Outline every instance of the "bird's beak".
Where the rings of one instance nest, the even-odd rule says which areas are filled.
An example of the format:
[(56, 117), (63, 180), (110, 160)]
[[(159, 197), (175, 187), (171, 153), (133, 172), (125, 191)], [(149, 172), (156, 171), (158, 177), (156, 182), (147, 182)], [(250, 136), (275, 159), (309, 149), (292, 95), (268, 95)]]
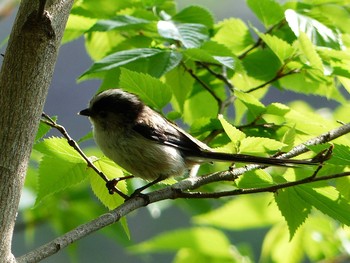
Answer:
[(86, 109), (85, 109), (79, 112), (78, 115), (87, 116), (91, 116), (92, 114), (91, 110), (88, 108)]

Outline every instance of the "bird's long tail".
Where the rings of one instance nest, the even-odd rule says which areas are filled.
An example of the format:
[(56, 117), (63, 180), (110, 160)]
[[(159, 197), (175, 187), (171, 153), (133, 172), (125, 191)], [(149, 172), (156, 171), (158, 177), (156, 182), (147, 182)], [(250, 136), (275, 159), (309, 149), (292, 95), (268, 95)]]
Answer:
[(218, 161), (234, 162), (245, 163), (249, 163), (266, 165), (281, 166), (294, 167), (300, 165), (313, 165), (318, 164), (328, 159), (325, 155), (321, 153), (310, 159), (296, 160), (298, 159), (290, 159), (271, 157), (263, 157), (244, 154), (233, 154), (217, 152), (206, 151), (202, 151), (200, 156), (189, 157), (191, 160), (199, 162)]

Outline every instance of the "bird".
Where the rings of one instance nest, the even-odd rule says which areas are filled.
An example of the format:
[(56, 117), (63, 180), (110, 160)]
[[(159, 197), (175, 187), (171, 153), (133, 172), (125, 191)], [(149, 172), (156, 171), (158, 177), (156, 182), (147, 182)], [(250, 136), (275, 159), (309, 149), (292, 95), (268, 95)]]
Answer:
[(217, 161), (247, 163), (278, 166), (289, 166), (314, 164), (320, 161), (316, 159), (301, 160), (270, 157), (263, 157), (244, 154), (236, 154), (217, 152), (182, 129), (145, 104), (137, 95), (118, 88), (116, 89), (109, 89), (97, 94), (91, 99), (87, 108), (82, 110), (78, 114), (89, 118), (92, 125), (94, 140), (101, 150), (103, 154), (134, 176), (141, 178), (150, 182), (147, 186), (169, 178), (183, 175), (195, 165), (204, 163)]

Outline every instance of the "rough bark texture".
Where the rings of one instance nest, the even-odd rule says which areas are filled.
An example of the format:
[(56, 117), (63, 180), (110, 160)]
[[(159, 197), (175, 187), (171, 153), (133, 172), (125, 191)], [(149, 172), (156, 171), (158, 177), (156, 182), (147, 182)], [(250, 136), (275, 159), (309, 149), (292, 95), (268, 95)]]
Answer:
[(38, 126), (43, 107), (54, 69), (60, 42), (73, 0), (55, 0), (47, 3), (44, 12), (45, 0), (22, 0), (8, 44), (0, 74), (0, 147), (1, 151), (0, 160), (0, 262), (15, 262), (14, 257), (11, 252), (11, 243), (18, 206), (33, 142)]

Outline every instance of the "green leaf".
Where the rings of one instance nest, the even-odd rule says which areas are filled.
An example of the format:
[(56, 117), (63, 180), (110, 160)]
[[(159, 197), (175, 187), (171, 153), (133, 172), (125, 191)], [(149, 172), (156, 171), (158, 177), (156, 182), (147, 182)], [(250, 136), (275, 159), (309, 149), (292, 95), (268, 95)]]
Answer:
[(274, 102), (276, 103), (272, 103), (266, 107), (266, 111), (265, 114), (270, 114), (279, 116), (283, 116), (289, 112), (290, 110), (290, 108), (288, 106), (281, 103), (280, 103)]
[(216, 25), (217, 31), (212, 40), (213, 40), (229, 48), (233, 53), (238, 55), (249, 47), (249, 46), (254, 44), (254, 40), (250, 33), (249, 29), (244, 22), (240, 19), (234, 18), (229, 18), (231, 19), (226, 19), (220, 22)]
[[(106, 187), (106, 183), (96, 172), (91, 169), (90, 168), (88, 174), (90, 181), (91, 187), (94, 193), (101, 202), (110, 210), (111, 210), (122, 204), (125, 200), (117, 194), (111, 195)], [(123, 173), (121, 169), (117, 167), (115, 163), (110, 160), (106, 158), (101, 158), (93, 162), (95, 166), (106, 175), (107, 178), (111, 180), (112, 179), (123, 176)], [(118, 182), (117, 188), (124, 193), (127, 194), (127, 189), (125, 180)]]
[[(182, 58), (181, 54), (176, 52), (151, 48), (139, 48), (135, 49), (127, 50), (114, 53), (106, 57), (99, 61), (95, 62), (91, 68), (84, 72), (80, 79), (85, 79), (86, 77), (95, 73), (108, 71), (114, 69), (118, 67), (127, 65), (131, 63), (139, 62), (141, 64), (133, 64), (129, 66), (132, 68), (141, 65), (144, 72), (148, 72), (154, 76), (159, 77), (161, 76), (175, 67), (179, 64)], [(157, 64), (157, 67), (153, 66)]]
[(259, 262), (264, 263), (278, 262), (289, 263), (298, 263), (302, 262), (304, 256), (303, 249), (304, 242), (305, 238), (305, 234), (300, 231), (297, 232), (292, 240), (288, 240), (288, 232), (284, 224), (275, 224), (269, 231), (266, 235), (263, 244), (262, 248), (261, 255)]
[(302, 185), (295, 187), (295, 188), (301, 198), (314, 207), (319, 210), (323, 213), (340, 222), (348, 226), (350, 225), (350, 206), (349, 201), (342, 197), (339, 193), (334, 187), (330, 186), (316, 187), (312, 188), (308, 185)]
[(277, 56), (269, 49), (260, 49), (253, 52), (248, 53), (248, 55), (243, 59), (242, 64), (242, 70), (237, 69), (239, 65), (237, 62), (236, 69), (237, 74), (236, 78), (240, 77), (237, 87), (242, 90), (248, 90), (257, 86), (264, 84), (274, 78), (280, 69), (282, 64)]
[(197, 62), (197, 61), (210, 63), (217, 64), (219, 64), (218, 63), (231, 69), (234, 69), (234, 60), (232, 57), (224, 56), (215, 56), (211, 55), (208, 51), (202, 49), (196, 48), (188, 48), (190, 49), (186, 49), (183, 53), (187, 59), (190, 59)]
[(296, 51), (294, 47), (289, 44), (285, 41), (281, 39), (276, 36), (265, 34), (258, 33), (259, 37), (265, 42), (282, 63), (287, 59), (293, 56)]
[(331, 159), (327, 161), (327, 163), (337, 165), (339, 166), (343, 166), (350, 165), (350, 147), (346, 145), (338, 144), (333, 144), (334, 147)]
[(122, 68), (121, 71), (120, 82), (120, 86), (127, 91), (134, 93), (140, 96), (140, 98), (150, 106), (156, 109), (161, 110), (170, 100), (172, 96), (171, 90), (169, 86), (165, 84), (158, 79), (152, 77), (146, 74), (135, 72)]
[(203, 224), (233, 230), (241, 230), (251, 228), (257, 228), (269, 226), (277, 222), (281, 219), (280, 214), (276, 206), (270, 203), (271, 199), (270, 195), (264, 194), (266, 195), (244, 195), (227, 202), (222, 206), (205, 214), (193, 217), (194, 222), (197, 224)]
[(258, 169), (258, 170), (246, 172), (246, 173), (238, 178), (236, 182), (238, 187), (241, 188), (259, 188), (272, 186), (274, 183), (273, 179), (272, 179), (271, 175), (264, 170), (260, 169)]
[(166, 21), (162, 20), (157, 23), (158, 33), (164, 38), (176, 40), (181, 42), (185, 48), (193, 48), (201, 46), (201, 44), (209, 38), (208, 33), (207, 27), (201, 24), (187, 23), (177, 23), (173, 21)]
[(225, 132), (231, 140), (233, 142), (239, 142), (245, 138), (246, 138), (246, 135), (231, 124), (226, 120), (224, 119), (223, 115), (219, 115), (218, 118), (220, 120), (222, 127), (223, 127)]
[(36, 204), (40, 203), (45, 198), (53, 194), (80, 183), (86, 179), (87, 165), (80, 155), (68, 144), (66, 139), (60, 138), (49, 138), (51, 139), (46, 139), (42, 142), (35, 145), (34, 149), (42, 153), (43, 157), (39, 165), (38, 194)]
[(191, 124), (195, 121), (200, 118), (216, 118), (218, 110), (218, 106), (217, 102), (210, 93), (206, 91), (200, 86), (196, 85), (193, 89), (191, 94), (185, 102), (184, 109), (183, 120), (184, 118), (185, 123)]
[(315, 48), (310, 40), (304, 32), (300, 32), (299, 35), (300, 33), (298, 40), (299, 40), (300, 48), (303, 53), (307, 59), (309, 64), (314, 68), (318, 70), (322, 73), (324, 72), (324, 70), (322, 61), (320, 57), (317, 53), (315, 49)]
[(235, 90), (235, 95), (237, 98), (239, 100), (246, 106), (248, 110), (255, 118), (260, 116), (265, 110), (265, 106), (255, 97), (251, 94)]
[[(51, 130), (51, 126), (50, 126), (47, 124), (41, 121), (39, 124), (38, 130), (35, 138), (35, 142), (39, 141), (42, 138)], [(50, 117), (55, 121), (57, 120), (57, 117), (56, 116), (52, 116), (54, 117)]]
[[(316, 77), (320, 77), (321, 73), (319, 70), (307, 71), (303, 71), (299, 73), (286, 76), (279, 80), (280, 85), (284, 88), (296, 92), (306, 94), (319, 95), (331, 99), (335, 100), (342, 103), (346, 103), (345, 102), (344, 96), (340, 93), (339, 89), (335, 86), (333, 81), (333, 77), (324, 77), (321, 79), (316, 79), (312, 77)], [(319, 74), (317, 76), (313, 73)]]
[(212, 28), (214, 24), (214, 19), (210, 11), (207, 9), (203, 7), (199, 6), (188, 6), (172, 17), (172, 20), (184, 23), (197, 24), (201, 24), (205, 25), (208, 29)]
[(326, 4), (317, 5), (313, 6), (312, 10), (317, 12), (328, 18), (332, 25), (340, 29), (340, 31), (347, 33), (350, 33), (350, 30), (348, 26), (347, 26), (350, 22), (350, 18), (347, 4), (343, 5), (341, 0), (339, 4), (337, 2)]
[(133, 28), (137, 28), (138, 26), (148, 24), (152, 22), (148, 20), (140, 18), (127, 15), (119, 15), (107, 20), (100, 20), (89, 29), (88, 32), (99, 31), (109, 31), (115, 29)]
[(280, 210), (288, 225), (290, 236), (290, 241), (295, 234), (297, 229), (303, 224), (309, 215), (311, 210), (311, 205), (307, 202), (299, 195), (298, 190), (294, 187), (290, 187), (292, 188), (287, 188), (279, 190), (275, 195), (275, 200), (279, 209)]
[(230, 249), (231, 245), (228, 239), (222, 232), (212, 228), (206, 227), (195, 227), (197, 228), (182, 229), (169, 231), (152, 238), (152, 239), (131, 247), (130, 250), (136, 253), (144, 253), (170, 251), (177, 251), (182, 248), (187, 248), (197, 253), (203, 254), (211, 258), (218, 258), (225, 259), (231, 258)]
[(222, 126), (220, 122), (217, 118), (212, 118), (200, 117), (202, 118), (197, 118), (192, 124), (190, 128), (190, 132), (196, 136), (201, 134), (203, 133), (210, 132), (217, 129), (221, 129), (222, 127)]
[(241, 140), (240, 148), (240, 152), (244, 153), (248, 153), (259, 154), (266, 152), (274, 152), (278, 151), (285, 146), (287, 145), (283, 143), (272, 139), (260, 137), (247, 137)]
[(285, 10), (285, 17), (287, 21), (289, 26), (297, 37), (299, 37), (301, 32), (305, 33), (314, 45), (319, 46), (327, 47), (339, 50), (343, 49), (343, 46), (340, 34), (335, 30), (328, 27), (316, 20), (304, 14), (297, 13), (297, 12), (291, 9)]
[(111, 51), (115, 46), (120, 44), (124, 39), (120, 34), (115, 34), (115, 32), (91, 32), (93, 33), (86, 34), (85, 37), (85, 47), (89, 55), (94, 61), (99, 60), (100, 60), (104, 57), (111, 52)]
[(93, 133), (94, 132), (90, 131), (89, 132), (78, 140), (78, 143), (83, 143), (81, 142), (87, 141), (93, 139)]
[(83, 76), (91, 73), (109, 70), (129, 63), (140, 59), (143, 59), (154, 56), (165, 51), (162, 50), (153, 48), (142, 48), (140, 49), (127, 50), (123, 51), (114, 53), (106, 57), (99, 61), (94, 63), (92, 67), (81, 76)]
[(248, 5), (259, 19), (266, 27), (270, 26), (279, 22), (283, 19), (283, 10), (282, 8), (276, 1), (272, 0), (258, 0), (260, 1), (252, 0), (247, 0)]
[(174, 105), (176, 110), (182, 113), (184, 109), (184, 105), (187, 98), (191, 90), (194, 83), (194, 80), (188, 72), (179, 67), (175, 67), (175, 68), (166, 74), (166, 84), (168, 84), (171, 88), (172, 92), (174, 96)]
[(132, 3), (125, 1), (117, 1), (119, 2), (111, 1), (104, 1), (100, 3), (93, 0), (86, 0), (82, 1), (75, 1), (74, 5), (72, 9), (71, 13), (74, 14), (86, 17), (97, 18), (113, 17), (119, 10), (126, 8), (128, 8), (140, 6), (140, 2), (136, 1)]
[(63, 38), (62, 39), (62, 44), (64, 44), (78, 38), (84, 34), (94, 23), (98, 20), (94, 18), (90, 18), (78, 15), (70, 14), (68, 18), (67, 24), (65, 29)]

